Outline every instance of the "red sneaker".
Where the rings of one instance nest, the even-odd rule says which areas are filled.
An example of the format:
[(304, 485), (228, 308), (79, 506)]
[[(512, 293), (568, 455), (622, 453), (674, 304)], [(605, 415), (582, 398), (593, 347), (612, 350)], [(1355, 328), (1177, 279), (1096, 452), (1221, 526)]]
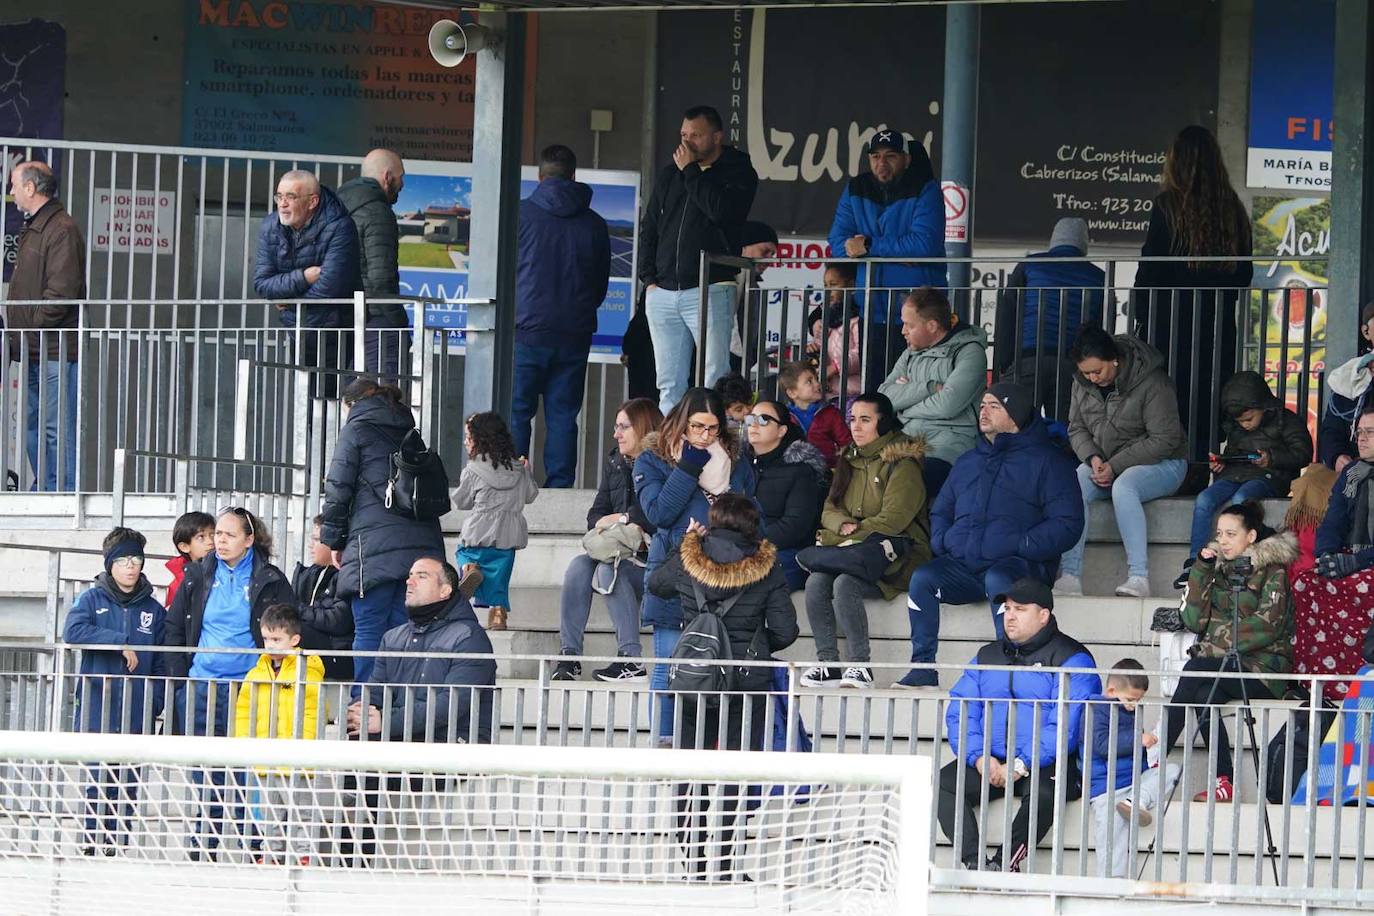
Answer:
[(301, 867), (308, 867), (311, 863), (311, 858), (309, 855), (299, 856), (298, 865)]
[(1210, 797), (1219, 803), (1231, 803), (1234, 795), (1234, 788), (1229, 777), (1223, 776), (1218, 776), (1214, 788), (1210, 791), (1204, 790), (1194, 795), (1193, 802), (1206, 802)]

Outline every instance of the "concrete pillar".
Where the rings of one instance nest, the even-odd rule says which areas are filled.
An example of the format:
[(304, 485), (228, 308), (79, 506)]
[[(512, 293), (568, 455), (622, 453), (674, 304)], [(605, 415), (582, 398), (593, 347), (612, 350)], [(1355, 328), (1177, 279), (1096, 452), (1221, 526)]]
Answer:
[(1366, 3), (1344, 2), (1336, 4), (1333, 120), (1335, 125), (1331, 203), (1330, 289), (1326, 334), (1326, 366), (1330, 369), (1355, 356), (1359, 347), (1358, 316), (1361, 306), (1374, 292), (1374, 235), (1367, 229), (1367, 214), (1374, 210), (1374, 165), (1365, 133), (1374, 120), (1374, 56), (1371, 52), (1371, 42), (1374, 38), (1374, 14)]

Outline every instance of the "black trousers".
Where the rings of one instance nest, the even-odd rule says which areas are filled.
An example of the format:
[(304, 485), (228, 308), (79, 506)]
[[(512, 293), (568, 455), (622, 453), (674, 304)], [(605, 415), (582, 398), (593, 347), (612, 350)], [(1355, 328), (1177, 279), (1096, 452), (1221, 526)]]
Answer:
[[(750, 788), (743, 784), (680, 783), (675, 791), (678, 838), (685, 855), (688, 875), (697, 880), (705, 880), (713, 876), (727, 880), (732, 878), (734, 837), (742, 819), (741, 808)], [(709, 704), (692, 695), (681, 698), (680, 746), (686, 748), (741, 750), (744, 746), (744, 709), (748, 706), (750, 719), (747, 749), (763, 750), (765, 736), (764, 723), (768, 698), (766, 694), (723, 696), (717, 704)], [(703, 721), (702, 738), (699, 745), (696, 738), (698, 720)], [(724, 718), (724, 745), (720, 726)]]
[[(977, 770), (959, 761), (952, 761), (941, 770), (937, 817), (943, 833), (953, 840), (957, 809), (962, 805), (964, 815), (961, 826), (960, 862), (974, 862), (981, 853), (977, 807), (980, 802), (983, 779)], [(1009, 868), (1019, 863), (1029, 850), (1029, 829), (1032, 800), (1036, 811), (1036, 843), (1042, 840), (1052, 826), (1054, 817), (1054, 766), (1043, 766), (1039, 769), (1035, 792), (1031, 793), (1032, 779), (1028, 777), (1017, 779), (1013, 786), (1013, 796), (1023, 798), (1013, 818), (1010, 848), (1013, 854), (1005, 866)], [(1006, 794), (1003, 787), (989, 786), (989, 800), (1001, 799)], [(956, 794), (959, 769), (964, 769), (964, 788), (962, 801)]]
[[(1216, 658), (1192, 658), (1183, 667), (1184, 676), (1180, 680), (1167, 711), (1167, 732), (1162, 754), (1167, 755), (1175, 746), (1185, 727), (1187, 719), (1186, 710), (1189, 705), (1196, 706), (1197, 722), (1205, 745), (1210, 747), (1210, 708), (1203, 705), (1211, 693), (1213, 703), (1217, 704), (1246, 699), (1274, 699), (1272, 692), (1255, 676), (1240, 678), (1218, 678), (1195, 675), (1190, 677), (1188, 672), (1212, 673), (1221, 671), (1224, 659)], [(1231, 779), (1234, 775), (1233, 755), (1226, 726), (1219, 722), (1217, 727), (1216, 766), (1217, 775)], [(1242, 696), (1242, 683), (1246, 692)], [(1213, 683), (1217, 687), (1212, 694)]]
[[(359, 811), (360, 826), (356, 831), (345, 817), (339, 827), (339, 841), (332, 851), (332, 864), (359, 867), (371, 866), (376, 852), (376, 836), (378, 816), (383, 788), (381, 775), (364, 775), (360, 784), (356, 774), (350, 774), (344, 778), (344, 794), (355, 795), (361, 790), (363, 803)], [(409, 794), (422, 797), (425, 793), (443, 793), (447, 782), (442, 778), (413, 776), (408, 779)], [(403, 776), (387, 776), (385, 780), (385, 792), (400, 793), (403, 787)], [(396, 867), (403, 867), (405, 863), (395, 863)], [(427, 786), (426, 779), (433, 781)]]

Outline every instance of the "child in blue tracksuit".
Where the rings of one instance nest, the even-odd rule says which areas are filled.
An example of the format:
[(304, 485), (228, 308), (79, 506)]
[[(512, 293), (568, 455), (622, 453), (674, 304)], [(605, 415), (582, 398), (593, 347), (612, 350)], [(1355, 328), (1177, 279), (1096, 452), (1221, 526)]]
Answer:
[[(69, 644), (155, 646), (163, 644), (165, 610), (153, 596), (153, 590), (144, 573), (146, 537), (133, 529), (115, 528), (102, 542), (105, 572), (97, 576), (93, 587), (80, 595), (68, 614), (62, 639)], [(151, 734), (164, 703), (164, 654), (133, 649), (81, 650), (75, 727), (80, 732)], [(132, 807), (138, 793), (139, 768), (131, 766), (89, 766), (91, 784), (86, 787), (86, 815), (82, 853), (113, 855), (117, 846), (127, 844)]]
[[(1128, 658), (1120, 661), (1109, 673), (1104, 693), (1092, 698), (1088, 714), (1091, 718), (1092, 738), (1091, 758), (1084, 780), (1084, 795), (1091, 799), (1095, 830), (1095, 850), (1099, 877), (1129, 877), (1131, 856), (1130, 825), (1133, 818), (1143, 829), (1152, 823), (1154, 810), (1160, 799), (1167, 795), (1180, 773), (1178, 765), (1166, 763), (1162, 774), (1149, 768), (1146, 750), (1158, 744), (1158, 737), (1148, 731), (1140, 735), (1140, 755), (1135, 757), (1136, 737), (1139, 730), (1135, 713), (1137, 705), (1150, 685), (1140, 661)], [(1139, 780), (1138, 800), (1134, 798), (1132, 785)], [(1113, 720), (1115, 724), (1115, 743), (1112, 738)]]

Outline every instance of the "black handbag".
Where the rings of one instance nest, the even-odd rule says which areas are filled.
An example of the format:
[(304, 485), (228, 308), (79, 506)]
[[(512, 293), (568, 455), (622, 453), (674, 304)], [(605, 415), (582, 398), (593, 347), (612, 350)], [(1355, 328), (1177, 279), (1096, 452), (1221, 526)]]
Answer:
[(796, 556), (796, 561), (804, 570), (832, 575), (851, 575), (871, 583), (879, 581), (890, 566), (904, 558), (913, 546), (913, 539), (903, 535), (888, 535), (874, 532), (861, 541), (835, 546), (813, 546), (802, 549)]

